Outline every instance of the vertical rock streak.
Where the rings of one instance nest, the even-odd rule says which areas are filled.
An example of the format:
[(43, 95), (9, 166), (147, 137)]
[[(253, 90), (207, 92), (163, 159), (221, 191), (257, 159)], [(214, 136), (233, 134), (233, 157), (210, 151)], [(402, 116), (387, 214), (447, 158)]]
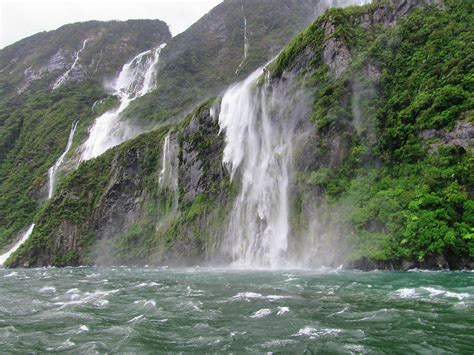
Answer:
[[(235, 73), (238, 74), (248, 55), (249, 44), (248, 40), (247, 31), (247, 19), (245, 15), (244, 16), (244, 54), (242, 62), (239, 65)], [(242, 12), (244, 12), (244, 8), (242, 4)]]
[(120, 121), (122, 112), (127, 108), (132, 101), (144, 95), (153, 89), (156, 83), (156, 68), (161, 50), (165, 46), (163, 45), (153, 50), (148, 50), (139, 54), (128, 63), (124, 65), (113, 86), (113, 93), (119, 98), (120, 102), (119, 107), (109, 110), (95, 120), (94, 124), (90, 130), (88, 138), (82, 147), (81, 160), (88, 160), (100, 155), (109, 149), (127, 140), (140, 133), (138, 130), (133, 128), (125, 122)]

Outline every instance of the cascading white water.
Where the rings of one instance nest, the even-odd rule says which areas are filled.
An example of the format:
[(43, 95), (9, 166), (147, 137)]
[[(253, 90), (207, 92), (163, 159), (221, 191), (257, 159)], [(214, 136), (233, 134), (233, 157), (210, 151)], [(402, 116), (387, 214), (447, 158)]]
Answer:
[(77, 127), (78, 121), (76, 121), (72, 124), (68, 139), (67, 144), (65, 149), (61, 155), (57, 160), (53, 166), (48, 170), (48, 199), (52, 198), (56, 181), (56, 175), (60, 167), (63, 162), (66, 155), (69, 151), (72, 145), (75, 132)]
[(113, 85), (113, 94), (119, 97), (120, 102), (119, 107), (109, 110), (95, 120), (94, 124), (90, 130), (88, 138), (82, 147), (81, 160), (88, 160), (98, 156), (107, 150), (139, 134), (140, 130), (132, 128), (129, 124), (120, 120), (121, 114), (129, 105), (134, 100), (144, 95), (153, 89), (155, 85), (156, 68), (161, 50), (165, 46), (163, 45), (153, 50), (150, 50), (140, 53), (128, 63), (124, 65), (119, 75)]
[(72, 71), (76, 66), (79, 60), (80, 56), (80, 55), (84, 50), (86, 47), (87, 43), (90, 39), (86, 39), (83, 41), (82, 48), (78, 51), (76, 52), (75, 57), (75, 58), (72, 65), (64, 74), (60, 76), (54, 84), (53, 86), (53, 90), (57, 89), (59, 87), (65, 83), (69, 77), (69, 76)]
[(35, 224), (34, 223), (29, 226), (29, 227), (23, 234), (20, 240), (17, 242), (15, 244), (10, 250), (2, 255), (0, 255), (0, 266), (3, 266), (6, 260), (30, 237), (32, 233), (35, 226)]
[(263, 69), (258, 69), (243, 82), (228, 89), (222, 100), (219, 121), (221, 129), (225, 131), (226, 145), (224, 151), (223, 163), (230, 166), (232, 180), (238, 173), (240, 180), (240, 192), (234, 203), (224, 244), (224, 253), (229, 254), (235, 267), (279, 267), (285, 264), (289, 229), (289, 204), (288, 199), (292, 154), (292, 142), (294, 127), (291, 119), (284, 120), (280, 113), (287, 114), (280, 106), (284, 104), (286, 93), (278, 88), (271, 88), (267, 85), (260, 87), (256, 84), (257, 78), (264, 73)]

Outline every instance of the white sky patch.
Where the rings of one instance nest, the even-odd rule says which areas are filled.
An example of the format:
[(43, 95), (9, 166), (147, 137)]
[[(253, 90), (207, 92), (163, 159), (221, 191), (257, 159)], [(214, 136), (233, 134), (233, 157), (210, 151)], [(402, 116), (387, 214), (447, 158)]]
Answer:
[(65, 24), (93, 20), (105, 21), (112, 20), (145, 19), (159, 19), (164, 21), (169, 25), (173, 36), (182, 32), (223, 0), (93, 0), (0, 0), (0, 49), (19, 40), (39, 32), (53, 30)]

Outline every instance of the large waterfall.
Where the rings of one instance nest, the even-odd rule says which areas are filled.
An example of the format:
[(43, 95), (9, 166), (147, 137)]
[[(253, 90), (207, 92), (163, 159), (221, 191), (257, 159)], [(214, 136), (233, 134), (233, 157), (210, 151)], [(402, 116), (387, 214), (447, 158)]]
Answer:
[(165, 46), (163, 45), (153, 50), (148, 50), (139, 54), (128, 63), (124, 65), (119, 75), (113, 84), (113, 94), (119, 98), (120, 102), (119, 106), (106, 112), (95, 120), (94, 124), (90, 130), (88, 138), (82, 147), (81, 160), (88, 160), (98, 156), (107, 150), (141, 133), (138, 129), (131, 127), (127, 122), (121, 121), (121, 115), (131, 102), (139, 97), (143, 96), (155, 87), (155, 81), (156, 68), (161, 50)]
[[(225, 131), (226, 146), (224, 150), (223, 163), (229, 167), (232, 179), (237, 179), (239, 186), (239, 194), (234, 203), (222, 247), (222, 253), (230, 258), (234, 267), (259, 267), (268, 268), (291, 267), (290, 260), (294, 261), (294, 255), (290, 255), (289, 243), (290, 229), (290, 205), (293, 174), (293, 148), (299, 144), (304, 144), (304, 139), (299, 139), (309, 134), (309, 100), (303, 90), (300, 90), (291, 74), (284, 80), (269, 81), (269, 73), (264, 67), (254, 72), (244, 81), (229, 88), (223, 96), (219, 118), (221, 130)], [(330, 6), (342, 6), (362, 4), (369, 1), (363, 0), (327, 0), (321, 2), (314, 11), (317, 17)]]
[[(223, 160), (224, 164), (229, 166), (232, 179), (238, 178), (240, 185), (240, 191), (232, 210), (223, 248), (223, 252), (231, 257), (234, 266), (243, 267), (280, 267), (285, 265), (287, 257), (289, 226), (289, 189), (291, 174), (293, 138), (296, 132), (296, 123), (300, 117), (305, 117), (304, 103), (298, 104), (299, 109), (290, 110), (289, 89), (293, 87), (291, 81), (269, 85), (267, 78), (265, 84), (258, 86), (257, 81), (264, 73), (264, 69), (258, 69), (243, 82), (228, 89), (222, 100), (219, 123), (225, 134), (226, 145)], [(300, 94), (301, 100), (306, 95)]]

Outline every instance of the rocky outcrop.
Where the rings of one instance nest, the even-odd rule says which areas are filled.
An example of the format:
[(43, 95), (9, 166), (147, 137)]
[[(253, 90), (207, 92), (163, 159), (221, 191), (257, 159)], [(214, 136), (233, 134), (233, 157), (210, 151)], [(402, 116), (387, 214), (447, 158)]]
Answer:
[(180, 144), (181, 148), (179, 172), (179, 185), (183, 192), (183, 199), (188, 202), (192, 202), (198, 194), (212, 192), (212, 187), (228, 179), (228, 174), (222, 163), (222, 153), (225, 145), (223, 132), (221, 133), (216, 117), (212, 117), (208, 106), (204, 109), (200, 109), (197, 113), (193, 115), (188, 124), (184, 127), (180, 136)]
[(425, 6), (435, 6), (440, 8), (444, 8), (444, 4), (443, 0), (392, 0), (388, 2), (379, 1), (378, 5), (374, 0), (375, 5), (370, 8), (360, 16), (359, 20), (362, 26), (367, 28), (376, 26), (377, 25), (382, 25), (386, 27), (391, 27), (396, 26), (397, 20), (405, 16), (415, 9)]
[(469, 121), (458, 121), (452, 131), (439, 130), (435, 129), (430, 129), (420, 132), (419, 136), (429, 142), (429, 150), (431, 153), (436, 152), (441, 145), (447, 145), (466, 148), (474, 154), (474, 123)]
[(351, 56), (348, 48), (344, 41), (340, 38), (335, 35), (336, 25), (334, 22), (331, 21), (324, 24), (324, 31), (326, 40), (324, 44), (323, 57), (324, 62), (328, 67), (332, 75), (337, 79), (341, 76), (341, 75), (347, 68), (350, 62)]

